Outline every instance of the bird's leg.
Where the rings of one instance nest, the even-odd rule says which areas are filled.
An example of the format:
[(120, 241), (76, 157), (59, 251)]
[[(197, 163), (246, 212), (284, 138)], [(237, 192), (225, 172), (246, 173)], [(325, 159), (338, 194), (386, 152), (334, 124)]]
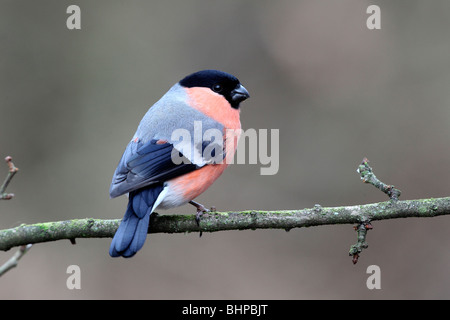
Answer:
[(196, 216), (195, 220), (196, 220), (198, 227), (199, 225), (199, 224), (201, 217), (205, 212), (209, 212), (209, 210), (207, 209), (201, 204), (192, 200), (188, 202), (197, 208)]

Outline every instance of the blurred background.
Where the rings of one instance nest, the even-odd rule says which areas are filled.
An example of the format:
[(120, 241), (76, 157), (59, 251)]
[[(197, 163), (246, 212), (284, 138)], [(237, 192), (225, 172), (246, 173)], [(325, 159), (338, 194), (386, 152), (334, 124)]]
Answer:
[[(0, 201), (1, 229), (32, 223), (90, 217), (101, 219), (122, 218), (127, 202), (126, 196), (110, 200), (108, 193), (111, 178), (124, 149), (145, 112), (178, 80), (199, 69), (214, 68), (236, 75), (252, 95), (241, 107), (242, 128), (280, 129), (280, 169), (275, 176), (260, 176), (260, 165), (234, 165), (197, 201), (222, 211), (252, 209), (300, 209), (315, 206), (342, 206), (384, 201), (388, 198), (371, 186), (362, 183), (355, 169), (366, 156), (380, 179), (402, 190), (402, 200), (450, 196), (450, 70), (449, 1), (334, 1), (213, 1), (207, 0), (129, 1), (30, 1), (0, 0), (0, 158), (10, 155), (20, 169), (7, 190), (16, 194), (12, 201)], [(110, 239), (78, 239), (75, 246), (66, 241), (36, 244), (15, 268), (0, 279), (0, 299), (446, 299), (450, 298), (449, 216), (425, 219), (413, 218), (376, 222), (367, 239), (369, 247), (354, 266), (347, 252), (357, 239), (351, 225), (323, 226), (304, 229), (237, 231), (197, 234), (156, 234), (149, 236), (143, 249), (132, 259), (111, 259), (108, 254)], [(73, 3), (81, 7), (81, 30), (68, 30), (66, 8)], [(366, 8), (373, 3), (381, 7), (381, 30), (368, 30)], [(81, 268), (81, 290), (67, 290), (67, 266), (75, 264)], [(366, 267), (377, 264), (381, 269), (381, 290), (368, 290)], [(194, 213), (192, 205), (160, 213)], [(0, 254), (0, 264), (11, 256), (15, 250)], [(0, 179), (7, 175), (7, 166), (0, 163)]]

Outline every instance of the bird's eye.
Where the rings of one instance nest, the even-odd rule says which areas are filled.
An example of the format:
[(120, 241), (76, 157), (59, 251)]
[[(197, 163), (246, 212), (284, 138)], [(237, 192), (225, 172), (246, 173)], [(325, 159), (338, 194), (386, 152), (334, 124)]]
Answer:
[(212, 88), (213, 90), (213, 91), (218, 93), (222, 91), (223, 87), (219, 84), (215, 84), (215, 86), (214, 84)]

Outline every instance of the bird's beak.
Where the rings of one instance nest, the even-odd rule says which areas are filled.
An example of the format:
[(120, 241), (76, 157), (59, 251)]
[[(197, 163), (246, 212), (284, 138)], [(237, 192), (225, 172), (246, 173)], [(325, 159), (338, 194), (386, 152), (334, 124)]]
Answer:
[(235, 89), (231, 91), (232, 102), (239, 103), (249, 98), (250, 96), (248, 92), (245, 87), (239, 84)]

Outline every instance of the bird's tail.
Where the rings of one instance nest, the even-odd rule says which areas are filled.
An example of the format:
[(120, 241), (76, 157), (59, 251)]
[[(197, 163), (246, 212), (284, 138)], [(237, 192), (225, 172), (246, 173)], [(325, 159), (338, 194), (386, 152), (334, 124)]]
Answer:
[(117, 257), (121, 256), (126, 257), (133, 257), (142, 247), (146, 239), (150, 220), (150, 216), (161, 200), (159, 197), (164, 188), (162, 185), (157, 185), (130, 192), (129, 197), (129, 201), (127, 209), (118, 229), (115, 234), (110, 247), (109, 253), (111, 257)]

